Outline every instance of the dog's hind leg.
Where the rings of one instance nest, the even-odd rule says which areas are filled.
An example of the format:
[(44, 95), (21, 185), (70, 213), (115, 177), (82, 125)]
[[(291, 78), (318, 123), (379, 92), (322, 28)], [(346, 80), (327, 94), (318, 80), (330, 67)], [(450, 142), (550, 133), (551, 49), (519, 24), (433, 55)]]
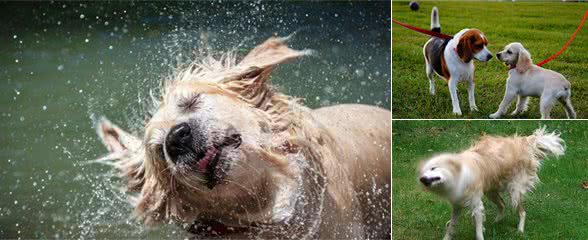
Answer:
[(576, 112), (575, 112), (571, 103), (571, 100), (569, 96), (567, 96), (559, 99), (560, 103), (562, 103), (565, 109), (567, 118), (575, 119), (576, 117)]
[(430, 86), (429, 90), (431, 95), (435, 95), (435, 85), (434, 72), (432, 66), (428, 64), (428, 62), (427, 61), (426, 68), (426, 72), (428, 80), (429, 80)]
[(452, 239), (455, 233), (455, 229), (456, 229), (458, 223), (458, 219), (461, 211), (461, 207), (457, 206), (453, 206), (452, 210), (452, 214), (451, 219), (447, 222), (446, 227), (446, 232), (444, 237), (443, 240), (448, 240)]
[(521, 190), (524, 189), (522, 186), (516, 186), (511, 188), (509, 192), (511, 197), (512, 205), (514, 207), (518, 210), (519, 218), (518, 231), (522, 233), (524, 232), (524, 229), (526, 214), (523, 203), (523, 199), (525, 190)]
[(496, 205), (498, 209), (498, 213), (495, 219), (495, 222), (498, 222), (504, 218), (505, 203), (499, 193), (500, 192), (494, 191), (492, 191), (487, 194), (487, 197)]
[(540, 108), (541, 118), (544, 119), (550, 119), (550, 113), (552, 109), (555, 102), (554, 96), (551, 94), (549, 94), (543, 93), (540, 99)]
[(429, 43), (432, 40), (430, 40), (425, 44), (425, 48), (423, 48), (423, 55), (425, 60), (426, 72), (427, 77), (429, 81), (430, 85), (429, 92), (430, 90), (430, 95), (435, 95), (435, 86), (434, 71), (433, 67), (429, 62), (428, 57), (427, 59), (426, 47)]
[(524, 228), (526, 215), (526, 212), (523, 205), (522, 196), (521, 196), (518, 204), (517, 205), (517, 209), (519, 216), (519, 218), (518, 231), (522, 233), (524, 232)]

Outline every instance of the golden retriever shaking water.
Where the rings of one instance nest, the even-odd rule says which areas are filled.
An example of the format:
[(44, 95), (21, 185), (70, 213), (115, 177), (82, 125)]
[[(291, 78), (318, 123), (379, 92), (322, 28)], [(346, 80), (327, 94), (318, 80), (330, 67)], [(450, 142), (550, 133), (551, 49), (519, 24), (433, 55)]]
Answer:
[(244, 238), (248, 237), (269, 238), (327, 238), (331, 239), (368, 238), (390, 238), (390, 111), (363, 105), (339, 105), (312, 110), (303, 106), (294, 99), (276, 91), (268, 84), (269, 75), (278, 64), (306, 55), (308, 51), (297, 51), (286, 47), (284, 38), (271, 38), (249, 52), (238, 64), (233, 53), (219, 60), (209, 58), (201, 62), (196, 62), (183, 69), (173, 80), (166, 82), (162, 96), (151, 119), (146, 123), (143, 137), (130, 134), (104, 119), (97, 124), (98, 133), (110, 152), (102, 161), (113, 161), (126, 181), (129, 192), (133, 193), (132, 203), (137, 217), (147, 223), (176, 222), (201, 237)]
[(523, 204), (523, 198), (526, 193), (532, 190), (539, 179), (537, 175), (541, 162), (549, 155), (559, 156), (564, 154), (565, 148), (563, 141), (558, 134), (545, 132), (545, 128), (537, 129), (531, 136), (522, 137), (518, 136), (508, 137), (501, 137), (485, 136), (469, 149), (459, 153), (443, 153), (423, 162), (419, 168), (419, 179), (426, 189), (447, 199), (453, 207), (451, 219), (447, 224), (444, 240), (453, 239), (460, 212), (464, 208), (471, 208), (476, 227), (476, 239), (481, 240), (483, 235), (484, 207), (482, 201), (484, 194), (497, 206), (499, 211), (496, 221), (502, 220), (505, 204), (500, 196), (500, 192), (508, 192), (511, 198), (512, 206), (518, 210), (519, 218), (518, 230), (523, 233), (526, 214)]

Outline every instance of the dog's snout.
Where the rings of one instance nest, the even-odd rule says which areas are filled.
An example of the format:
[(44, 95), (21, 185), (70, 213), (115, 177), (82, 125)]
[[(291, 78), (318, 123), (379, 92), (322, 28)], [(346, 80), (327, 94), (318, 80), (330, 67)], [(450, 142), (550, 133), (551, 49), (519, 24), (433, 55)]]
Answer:
[(430, 178), (424, 176), (419, 179), (421, 183), (428, 187), (431, 186), (432, 183), (436, 181), (440, 180), (440, 177), (436, 177)]
[(420, 182), (426, 186), (430, 186), (431, 182), (430, 183), (429, 178), (425, 177), (422, 177), (418, 180), (420, 180)]
[(491, 58), (492, 60), (493, 55), (492, 54), (488, 54), (487, 56), (487, 60), (488, 62)]
[(187, 153), (191, 151), (192, 145), (193, 143), (190, 125), (186, 123), (180, 123), (171, 128), (166, 138), (166, 145), (167, 151), (170, 156), (171, 160), (175, 162), (178, 156)]

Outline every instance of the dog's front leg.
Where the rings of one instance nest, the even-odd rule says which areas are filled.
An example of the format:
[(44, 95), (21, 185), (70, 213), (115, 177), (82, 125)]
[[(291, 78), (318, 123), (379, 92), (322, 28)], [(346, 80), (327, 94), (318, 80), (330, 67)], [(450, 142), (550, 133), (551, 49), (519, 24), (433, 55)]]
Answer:
[(515, 110), (510, 114), (513, 116), (514, 116), (526, 111), (528, 102), (528, 96), (525, 96), (519, 95), (517, 101)]
[(478, 111), (478, 109), (475, 102), (475, 96), (474, 92), (475, 88), (475, 84), (473, 79), (469, 79), (468, 82), (468, 89), (467, 87), (468, 93), (468, 97), (470, 109), (473, 113), (473, 111)]
[(472, 213), (474, 218), (476, 231), (476, 239), (479, 240), (483, 240), (484, 238), (483, 233), (484, 229), (483, 225), (485, 217), (484, 214), (484, 208), (483, 203), (480, 197), (473, 199), (472, 208)]
[(452, 108), (453, 108), (452, 112), (457, 115), (462, 115), (462, 114), (459, 103), (459, 99), (457, 93), (457, 87), (458, 79), (454, 77), (450, 77), (448, 85), (452, 102)]
[(508, 83), (507, 81), (507, 86), (504, 97), (499, 106), (498, 110), (493, 114), (489, 115), (489, 117), (494, 119), (498, 118), (505, 113), (508, 107), (514, 99), (515, 98), (517, 94), (515, 89), (508, 87)]
[(453, 206), (452, 210), (452, 214), (451, 219), (447, 222), (446, 227), (446, 232), (444, 237), (443, 240), (451, 240), (453, 237), (455, 233), (455, 229), (456, 229), (458, 223), (458, 219), (461, 211), (461, 207), (457, 206)]

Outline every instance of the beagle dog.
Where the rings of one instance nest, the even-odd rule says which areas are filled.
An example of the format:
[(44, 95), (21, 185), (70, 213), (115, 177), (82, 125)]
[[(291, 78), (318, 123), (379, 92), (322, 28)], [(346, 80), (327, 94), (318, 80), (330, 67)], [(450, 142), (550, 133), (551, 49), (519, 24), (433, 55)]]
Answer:
[[(435, 95), (435, 84), (433, 76), (434, 72), (447, 81), (452, 101), (453, 113), (457, 115), (462, 114), (457, 93), (457, 84), (462, 81), (468, 81), (468, 98), (471, 111), (477, 111), (474, 94), (474, 68), (473, 59), (484, 62), (488, 61), (492, 58), (492, 54), (487, 47), (488, 41), (482, 32), (477, 29), (464, 29), (459, 32), (450, 40), (433, 37), (426, 42), (423, 48), (423, 52), (426, 63), (426, 70), (427, 76), (430, 82), (430, 94)], [(441, 32), (437, 7), (433, 7), (431, 15), (431, 30), (437, 32)]]
[(559, 101), (564, 107), (568, 118), (576, 118), (576, 114), (571, 103), (571, 84), (563, 75), (554, 71), (543, 68), (534, 64), (529, 53), (521, 43), (516, 42), (506, 45), (503, 51), (497, 53), (497, 59), (509, 66), (508, 78), (506, 84), (506, 89), (504, 97), (497, 111), (489, 116), (491, 118), (498, 118), (505, 113), (512, 101), (517, 97), (516, 109), (512, 113), (514, 116), (527, 110), (528, 97), (533, 96), (540, 97), (540, 108), (541, 118), (546, 119), (550, 119), (550, 112), (553, 106)]

